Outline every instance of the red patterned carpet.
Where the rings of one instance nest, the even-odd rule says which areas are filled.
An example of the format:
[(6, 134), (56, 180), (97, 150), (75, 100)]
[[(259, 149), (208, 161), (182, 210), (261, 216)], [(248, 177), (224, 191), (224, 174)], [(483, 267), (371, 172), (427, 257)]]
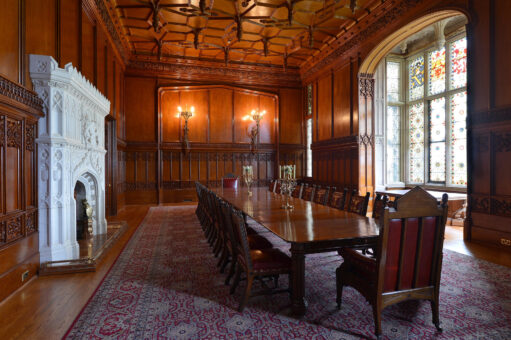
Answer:
[[(234, 296), (229, 295), (229, 287), (224, 285), (225, 275), (219, 273), (213, 256), (194, 213), (195, 206), (153, 207), (112, 268), (66, 335), (68, 339), (114, 338), (131, 339), (287, 339), (346, 339), (375, 338), (371, 307), (358, 292), (350, 288), (345, 288), (342, 311), (337, 310), (335, 302), (335, 269), (343, 259), (333, 253), (308, 256), (306, 262), (308, 311), (303, 321), (288, 317), (290, 299), (287, 294), (251, 298), (243, 314), (236, 312), (239, 297), (244, 287), (243, 280)], [(445, 250), (440, 299), (440, 316), (443, 333), (437, 333), (432, 321), (429, 302), (411, 302), (389, 307), (383, 313), (383, 331), (385, 339), (511, 339), (511, 269)], [(265, 233), (273, 244), (287, 251), (288, 246), (270, 233)], [(287, 280), (283, 278), (280, 283), (287, 286)]]

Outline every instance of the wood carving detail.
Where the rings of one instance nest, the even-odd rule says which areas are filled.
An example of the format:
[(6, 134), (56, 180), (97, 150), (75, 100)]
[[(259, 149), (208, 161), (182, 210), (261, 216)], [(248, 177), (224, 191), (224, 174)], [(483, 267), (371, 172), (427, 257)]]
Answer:
[(495, 137), (495, 141), (496, 145), (495, 148), (496, 152), (511, 152), (511, 133), (503, 133), (501, 134), (496, 134)]
[(10, 242), (20, 238), (23, 237), (23, 233), (22, 216), (18, 216), (8, 221), (7, 220), (6, 233), (6, 242)]
[(491, 202), (492, 209), (491, 210), (492, 214), (504, 216), (511, 216), (511, 198), (500, 198), (492, 197)]
[(21, 121), (14, 121), (8, 120), (7, 123), (7, 147), (21, 148), (22, 140)]
[(0, 116), (0, 146), (1, 148), (4, 144), (5, 136), (5, 118), (4, 116)]
[(6, 226), (5, 222), (0, 222), (0, 245), (6, 243)]
[(471, 211), (476, 212), (487, 214), (491, 213), (490, 212), (490, 198), (486, 196), (483, 196), (471, 195), (470, 199), (470, 203)]
[(34, 151), (35, 149), (35, 135), (36, 131), (35, 128), (35, 124), (26, 124), (25, 133), (25, 147), (27, 151)]
[(26, 105), (38, 111), (43, 111), (43, 102), (37, 95), (37, 94), (1, 76), (0, 77), (0, 95), (2, 95)]
[(362, 97), (369, 98), (373, 98), (374, 96), (374, 88), (375, 80), (372, 75), (368, 74), (364, 74), (363, 76), (361, 73), (359, 80), (360, 94)]
[(38, 213), (34, 212), (26, 215), (25, 224), (26, 234), (28, 235), (32, 233), (37, 231), (37, 222), (36, 224), (37, 218), (37, 214)]

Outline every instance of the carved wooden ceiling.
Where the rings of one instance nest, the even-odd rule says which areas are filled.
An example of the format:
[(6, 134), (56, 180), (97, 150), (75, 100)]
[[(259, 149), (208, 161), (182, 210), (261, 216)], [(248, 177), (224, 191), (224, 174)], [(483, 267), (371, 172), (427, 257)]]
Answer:
[(211, 60), (251, 64), (276, 65), (284, 67), (299, 67), (305, 64), (309, 58), (327, 46), (353, 25), (384, 1), (380, 0), (112, 0), (109, 4), (111, 14), (119, 25), (126, 39), (133, 57), (137, 59), (165, 60), (170, 59)]

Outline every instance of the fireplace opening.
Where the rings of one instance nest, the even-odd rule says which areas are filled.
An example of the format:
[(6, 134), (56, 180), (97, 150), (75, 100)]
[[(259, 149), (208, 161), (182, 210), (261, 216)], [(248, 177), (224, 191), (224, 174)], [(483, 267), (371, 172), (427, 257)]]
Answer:
[(76, 204), (76, 232), (77, 240), (85, 239), (87, 234), (87, 216), (85, 206), (84, 206), (87, 201), (86, 198), (86, 190), (84, 184), (77, 180), (74, 190), (74, 196)]

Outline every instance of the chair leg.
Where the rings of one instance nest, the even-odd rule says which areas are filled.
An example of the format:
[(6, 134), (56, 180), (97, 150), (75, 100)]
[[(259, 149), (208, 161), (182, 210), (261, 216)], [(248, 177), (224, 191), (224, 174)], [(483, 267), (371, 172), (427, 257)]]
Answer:
[(233, 284), (233, 285), (230, 290), (230, 294), (234, 294), (237, 287), (239, 283), (241, 275), (241, 265), (239, 264), (237, 264), (235, 278)]
[(341, 273), (340, 268), (337, 268), (336, 271), (336, 278), (337, 296), (336, 300), (337, 304), (337, 307), (340, 311), (341, 307), (343, 290), (343, 284), (341, 278)]
[(232, 256), (231, 266), (230, 267), (228, 275), (225, 281), (225, 284), (228, 285), (229, 285), (231, 279), (235, 272), (237, 261), (235, 256)]
[(431, 305), (433, 320), (433, 322), (435, 326), (439, 332), (442, 332), (442, 328), (440, 327), (439, 314), (439, 306), (438, 302), (431, 300)]
[(381, 324), (381, 308), (380, 306), (376, 301), (373, 305), (373, 314), (375, 325), (375, 332), (377, 339), (381, 339), (382, 335)]
[(221, 267), (225, 260), (225, 257), (226, 259), (228, 253), (226, 248), (225, 246), (221, 248), (221, 254), (218, 262), (217, 263), (217, 267)]
[(224, 273), (226, 267), (229, 262), (230, 258), (231, 258), (228, 251), (226, 251), (225, 254), (226, 254), (220, 268), (220, 273)]
[(238, 310), (240, 312), (242, 312), (245, 306), (248, 301), (250, 294), (252, 285), (254, 278), (252, 275), (247, 275), (247, 283), (244, 296), (242, 297)]

